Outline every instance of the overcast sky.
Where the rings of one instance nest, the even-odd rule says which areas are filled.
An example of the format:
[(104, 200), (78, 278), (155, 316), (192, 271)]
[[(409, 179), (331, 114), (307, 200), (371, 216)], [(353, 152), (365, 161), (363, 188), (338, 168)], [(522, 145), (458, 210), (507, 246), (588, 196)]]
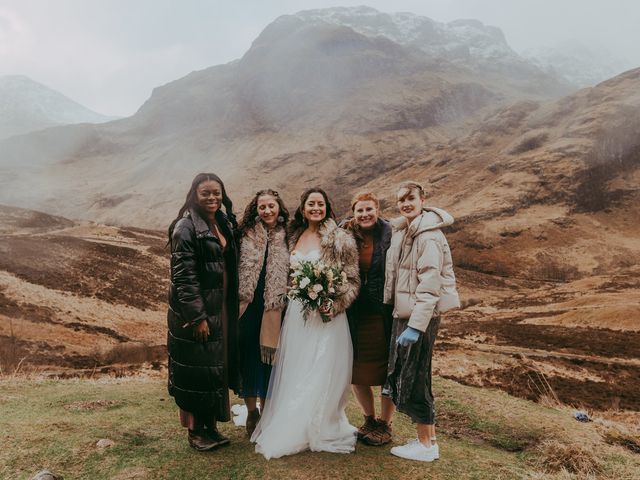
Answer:
[(633, 0), (376, 0), (363, 1), (285, 0), (238, 0), (234, 1), (174, 0), (0, 0), (0, 75), (23, 74), (61, 92), (88, 107), (104, 114), (125, 116), (133, 114), (150, 95), (153, 88), (181, 77), (191, 72), (241, 57), (261, 30), (278, 16), (306, 9), (335, 6), (368, 5), (385, 12), (407, 11), (445, 22), (461, 18), (473, 18), (502, 29), (510, 45), (518, 52), (528, 48), (551, 45), (575, 39), (592, 48), (604, 48), (625, 62), (628, 67), (640, 66), (640, 2)]

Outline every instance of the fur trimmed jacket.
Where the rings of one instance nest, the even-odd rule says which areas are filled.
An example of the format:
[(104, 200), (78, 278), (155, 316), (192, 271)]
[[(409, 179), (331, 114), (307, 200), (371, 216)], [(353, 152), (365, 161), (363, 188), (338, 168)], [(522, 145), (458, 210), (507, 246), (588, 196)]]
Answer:
[[(347, 276), (347, 282), (339, 289), (337, 298), (333, 305), (333, 316), (344, 312), (354, 302), (358, 295), (360, 287), (359, 262), (359, 255), (355, 239), (351, 233), (339, 227), (333, 219), (329, 218), (322, 222), (319, 231), (321, 242), (321, 259), (325, 264), (340, 266)], [(298, 241), (304, 231), (303, 227), (290, 234), (289, 247), (292, 253)]]
[(282, 310), (285, 305), (285, 295), (287, 291), (287, 285), (289, 272), (290, 256), (286, 240), (286, 233), (284, 227), (280, 225), (271, 230), (266, 229), (263, 222), (259, 220), (254, 227), (243, 233), (241, 240), (239, 270), (239, 297), (242, 315), (247, 305), (252, 302), (265, 259), (265, 254), (268, 245), (264, 299), (265, 310)]

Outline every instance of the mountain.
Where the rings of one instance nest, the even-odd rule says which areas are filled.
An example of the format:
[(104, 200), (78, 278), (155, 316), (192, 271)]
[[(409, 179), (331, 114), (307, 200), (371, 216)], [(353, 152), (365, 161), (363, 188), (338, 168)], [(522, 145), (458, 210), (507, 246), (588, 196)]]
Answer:
[(406, 178), (421, 180), (426, 185), (434, 204), (446, 206), (456, 214), (458, 221), (451, 234), (455, 257), (461, 266), (489, 274), (563, 281), (611, 272), (623, 273), (640, 262), (640, 244), (633, 239), (640, 237), (640, 141), (637, 135), (640, 125), (640, 69), (635, 69), (556, 101), (542, 102), (521, 101), (495, 111), (470, 128), (467, 133), (414, 158), (398, 149), (396, 156), (406, 158), (403, 167), (371, 181), (364, 187), (392, 198), (394, 185)]
[(429, 204), (448, 210), (457, 222), (445, 232), (452, 248), (463, 307), (446, 315), (440, 328), (434, 373), (468, 384), (501, 389), (532, 400), (558, 401), (605, 415), (624, 417), (638, 425), (638, 361), (640, 286), (640, 69), (630, 70), (586, 89), (565, 91), (561, 80), (512, 53), (497, 30), (469, 21), (433, 25), (433, 37), (427, 36), (428, 19), (353, 9), (280, 16), (257, 37), (242, 59), (190, 74), (158, 88), (134, 116), (116, 122), (55, 127), (0, 141), (0, 202), (20, 207), (0, 207), (0, 318), (0, 342), (0, 353), (13, 352), (10, 372), (26, 357), (25, 364), (117, 372), (119, 362), (159, 361), (167, 273), (166, 228), (178, 210), (195, 172), (212, 170), (222, 176), (238, 213), (257, 189), (276, 188), (291, 208), (304, 188), (317, 184), (327, 189), (339, 215), (347, 212), (351, 195), (361, 189), (379, 194), (385, 216), (395, 216), (395, 187), (401, 180), (414, 179), (424, 183)]
[[(0, 202), (45, 211), (69, 218), (164, 229), (175, 214), (195, 173), (215, 170), (225, 181), (238, 211), (257, 189), (267, 185), (280, 190), (291, 207), (304, 187), (326, 185), (339, 212), (344, 212), (354, 190), (371, 189), (383, 195), (385, 207), (393, 205), (393, 187), (401, 180), (413, 176), (428, 184), (435, 203), (453, 211), (461, 228), (453, 234), (459, 260), (481, 272), (572, 278), (618, 268), (639, 253), (630, 238), (637, 233), (623, 222), (638, 213), (633, 201), (637, 196), (634, 130), (640, 106), (638, 70), (633, 70), (594, 87), (558, 98), (561, 85), (541, 71), (527, 80), (517, 68), (493, 68), (480, 51), (493, 52), (507, 64), (521, 62), (496, 29), (474, 22), (442, 24), (406, 14), (387, 15), (368, 9), (333, 9), (281, 16), (263, 30), (240, 60), (195, 72), (157, 89), (133, 117), (102, 125), (78, 125), (59, 127), (5, 140), (0, 145)], [(477, 59), (466, 64), (455, 56), (441, 57), (426, 50), (426, 29), (432, 25), (434, 44), (482, 44), (478, 38), (486, 38), (485, 49), (468, 49)], [(619, 235), (608, 238), (592, 220), (602, 215), (619, 227)], [(502, 258), (506, 251), (511, 254), (507, 263)], [(580, 257), (570, 252), (583, 248)], [(606, 248), (609, 241), (620, 249)]]
[(590, 48), (576, 41), (567, 41), (552, 47), (541, 47), (524, 51), (522, 55), (529, 61), (550, 74), (559, 76), (567, 82), (581, 88), (595, 85), (630, 68), (628, 63), (604, 49), (596, 49)]
[(572, 86), (564, 82), (554, 73), (542, 68), (536, 63), (522, 57), (509, 46), (502, 31), (497, 27), (485, 25), (476, 19), (461, 19), (446, 23), (438, 22), (426, 17), (406, 12), (396, 13), (385, 13), (366, 6), (358, 7), (340, 7), (302, 11), (294, 16), (308, 23), (346, 26), (361, 34), (371, 37), (383, 37), (401, 45), (418, 49), (431, 59), (441, 62), (445, 60), (454, 64), (486, 75), (497, 74), (503, 84), (507, 80), (535, 90), (560, 94), (568, 93)]
[(92, 111), (75, 102), (62, 94), (24, 76), (18, 75), (0, 76), (0, 139), (30, 132), (54, 126), (82, 123), (102, 123), (116, 119)]
[[(497, 107), (522, 98), (538, 101), (556, 97), (563, 86), (542, 72), (525, 78), (509, 69), (500, 73), (432, 55), (423, 50), (380, 35), (361, 33), (350, 27), (360, 16), (356, 8), (349, 23), (325, 22), (305, 14), (281, 16), (265, 28), (240, 60), (195, 72), (154, 90), (150, 99), (132, 117), (107, 124), (60, 127), (6, 140), (1, 146), (0, 167), (4, 180), (0, 201), (77, 218), (87, 218), (103, 222), (137, 224), (152, 227), (167, 224), (195, 172), (206, 170), (220, 171), (242, 203), (259, 183), (275, 182), (277, 188), (290, 188), (294, 198), (302, 188), (317, 183), (364, 185), (377, 172), (397, 165), (393, 152), (408, 142), (418, 153), (428, 144), (448, 141)], [(502, 44), (496, 30), (488, 29), (498, 44)], [(341, 207), (347, 203), (346, 193), (337, 199)], [(462, 30), (456, 26), (448, 34), (449, 39)], [(23, 188), (27, 181), (33, 188)], [(313, 168), (322, 164), (322, 171)]]

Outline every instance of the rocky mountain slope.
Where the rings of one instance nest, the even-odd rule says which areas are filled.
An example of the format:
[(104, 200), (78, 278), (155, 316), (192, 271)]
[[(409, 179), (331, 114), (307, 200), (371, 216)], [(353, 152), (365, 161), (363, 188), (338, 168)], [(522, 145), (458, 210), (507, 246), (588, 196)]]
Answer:
[(431, 59), (449, 62), (482, 74), (497, 74), (501, 81), (513, 82), (544, 93), (554, 92), (558, 94), (567, 93), (571, 84), (565, 83), (553, 72), (548, 72), (536, 63), (522, 57), (509, 46), (502, 31), (497, 27), (485, 25), (480, 21), (472, 19), (461, 19), (446, 23), (438, 22), (426, 17), (406, 12), (388, 14), (363, 5), (359, 7), (340, 7), (302, 11), (294, 16), (306, 22), (319, 25), (330, 24), (348, 27), (366, 36), (387, 38), (398, 44), (418, 49)]
[(102, 123), (115, 119), (92, 111), (56, 91), (49, 88), (24, 76), (16, 75), (0, 76), (0, 140), (12, 136), (26, 133), (54, 126), (82, 123)]
[[(6, 140), (0, 146), (0, 201), (64, 215), (71, 218), (87, 218), (109, 223), (161, 226), (169, 221), (195, 172), (215, 169), (227, 180), (236, 200), (243, 203), (256, 186), (276, 182), (276, 188), (288, 187), (294, 199), (302, 188), (314, 183), (362, 186), (377, 172), (402, 164), (395, 152), (412, 148), (415, 154), (460, 135), (497, 107), (524, 98), (539, 102), (559, 94), (556, 80), (540, 72), (527, 80), (509, 70), (501, 74), (430, 54), (418, 48), (378, 35), (365, 35), (346, 25), (320, 21), (300, 15), (282, 16), (266, 28), (239, 61), (196, 72), (157, 89), (134, 117), (103, 125), (80, 125), (56, 128)], [(352, 24), (359, 18), (355, 11)], [(446, 38), (453, 38), (456, 28)]]
[[(473, 22), (442, 24), (408, 14), (386, 15), (367, 8), (310, 11), (280, 17), (266, 28), (240, 60), (194, 73), (157, 89), (135, 116), (108, 124), (60, 127), (6, 140), (0, 144), (0, 201), (66, 216), (116, 224), (163, 228), (176, 212), (195, 172), (216, 171), (224, 178), (239, 210), (256, 189), (269, 185), (281, 191), (291, 207), (303, 188), (317, 184), (326, 186), (343, 213), (354, 190), (369, 188), (383, 195), (390, 216), (395, 182), (412, 176), (428, 183), (433, 203), (451, 210), (459, 220), (454, 236), (460, 261), (486, 273), (574, 277), (611, 271), (638, 254), (638, 246), (631, 240), (637, 215), (637, 143), (639, 70), (632, 70), (597, 86), (557, 99), (560, 84), (514, 54), (497, 29)], [(467, 63), (455, 55), (463, 47), (468, 50)], [(608, 222), (617, 230), (614, 236), (603, 230)], [(527, 65), (528, 77), (513, 64)], [(508, 261), (500, 260), (505, 252), (513, 252)], [(512, 65), (496, 70), (495, 64)]]

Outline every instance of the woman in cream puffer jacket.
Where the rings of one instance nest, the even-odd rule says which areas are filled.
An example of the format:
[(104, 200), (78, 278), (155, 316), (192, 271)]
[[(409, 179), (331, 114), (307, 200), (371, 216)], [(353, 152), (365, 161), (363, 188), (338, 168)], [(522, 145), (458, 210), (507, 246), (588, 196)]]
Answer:
[(390, 247), (387, 253), (384, 303), (394, 305), (393, 318), (408, 319), (408, 325), (424, 333), (435, 312), (442, 313), (459, 306), (459, 299), (457, 291), (452, 258), (447, 240), (440, 229), (453, 224), (454, 218), (444, 210), (433, 207), (425, 207), (418, 218), (408, 224), (405, 218), (401, 217), (392, 221), (393, 234)]
[(397, 198), (401, 217), (392, 221), (393, 233), (386, 259), (384, 300), (385, 304), (393, 305), (393, 320), (387, 380), (382, 394), (391, 397), (399, 412), (407, 414), (417, 425), (418, 442), (411, 440), (405, 445), (393, 447), (391, 453), (403, 458), (422, 461), (432, 461), (439, 458), (439, 448), (435, 440), (435, 414), (431, 375), (433, 347), (440, 322), (440, 313), (460, 306), (449, 245), (441, 229), (453, 223), (453, 217), (443, 210), (424, 206), (425, 196), (423, 188), (415, 182), (405, 182), (398, 187)]

